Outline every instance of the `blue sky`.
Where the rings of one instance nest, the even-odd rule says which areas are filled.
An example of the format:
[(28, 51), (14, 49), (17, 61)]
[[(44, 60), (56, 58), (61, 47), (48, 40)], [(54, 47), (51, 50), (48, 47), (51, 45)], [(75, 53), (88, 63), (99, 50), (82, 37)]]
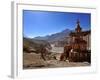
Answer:
[(72, 30), (75, 29), (77, 20), (78, 19), (80, 20), (80, 24), (83, 29), (85, 30), (89, 30), (91, 26), (91, 14), (87, 13), (75, 13), (71, 12), (73, 13), (69, 12), (58, 12), (42, 11), (37, 11), (27, 10), (23, 10), (23, 32), (24, 36), (30, 37), (33, 38), (31, 37), (42, 36), (48, 35), (59, 32), (63, 30), (68, 29)]

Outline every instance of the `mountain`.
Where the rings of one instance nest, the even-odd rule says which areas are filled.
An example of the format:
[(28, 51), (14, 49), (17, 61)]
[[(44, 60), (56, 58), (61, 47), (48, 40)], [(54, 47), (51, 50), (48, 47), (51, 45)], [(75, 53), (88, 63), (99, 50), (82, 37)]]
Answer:
[(43, 36), (45, 37), (40, 36), (33, 38), (28, 38), (24, 36), (23, 41), (23, 50), (26, 52), (31, 52), (31, 51), (39, 53), (38, 52), (40, 51), (41, 47), (45, 46), (46, 47), (49, 49), (51, 49), (51, 44), (52, 44), (58, 47), (59, 45), (59, 47), (63, 47), (67, 42), (68, 44), (69, 37), (68, 39), (69, 33), (72, 31), (68, 29), (66, 29), (62, 31), (54, 34)]
[(24, 37), (23, 40), (23, 51), (26, 52), (32, 52), (39, 53), (39, 51), (40, 51), (42, 47), (47, 47), (45, 48), (51, 49), (51, 47), (49, 43), (50, 42), (48, 42), (44, 40), (40, 40), (28, 38)]
[(48, 40), (50, 36), (48, 35), (46, 36), (38, 36), (32, 39), (43, 40)]
[(59, 41), (63, 41), (67, 36), (68, 38), (68, 36), (71, 31), (72, 30), (66, 29), (62, 31), (54, 34), (45, 36), (43, 37), (39, 36), (34, 38), (35, 39), (41, 40), (45, 40), (49, 42)]

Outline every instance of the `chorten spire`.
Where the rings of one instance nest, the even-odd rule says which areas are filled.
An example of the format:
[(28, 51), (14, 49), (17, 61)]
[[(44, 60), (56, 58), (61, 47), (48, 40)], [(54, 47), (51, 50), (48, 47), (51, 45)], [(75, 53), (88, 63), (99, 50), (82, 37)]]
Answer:
[(81, 32), (82, 27), (81, 29), (80, 24), (79, 18), (77, 21), (77, 26), (75, 30), (77, 31), (75, 32)]

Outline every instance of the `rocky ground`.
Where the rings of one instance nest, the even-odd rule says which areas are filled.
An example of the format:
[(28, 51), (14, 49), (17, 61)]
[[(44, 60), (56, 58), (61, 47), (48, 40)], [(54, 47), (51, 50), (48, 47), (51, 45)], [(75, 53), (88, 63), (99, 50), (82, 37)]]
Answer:
[[(89, 66), (91, 65), (87, 62), (69, 62), (68, 60), (66, 61), (59, 61), (59, 58), (60, 54), (53, 53), (53, 54), (48, 56), (50, 57), (45, 61), (41, 58), (40, 54), (32, 53), (24, 53), (23, 58), (23, 68), (26, 69), (30, 69), (43, 68), (50, 68), (63, 67), (76, 67), (85, 66)], [(56, 59), (52, 57), (54, 57), (55, 55)]]

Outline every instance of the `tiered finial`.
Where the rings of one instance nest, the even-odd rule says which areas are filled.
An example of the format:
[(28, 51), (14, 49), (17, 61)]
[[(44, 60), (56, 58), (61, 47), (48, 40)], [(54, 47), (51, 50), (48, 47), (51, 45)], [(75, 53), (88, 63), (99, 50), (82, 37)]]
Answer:
[(75, 32), (81, 32), (81, 28), (79, 23), (80, 23), (79, 19), (77, 19), (77, 26), (75, 30), (77, 31)]

